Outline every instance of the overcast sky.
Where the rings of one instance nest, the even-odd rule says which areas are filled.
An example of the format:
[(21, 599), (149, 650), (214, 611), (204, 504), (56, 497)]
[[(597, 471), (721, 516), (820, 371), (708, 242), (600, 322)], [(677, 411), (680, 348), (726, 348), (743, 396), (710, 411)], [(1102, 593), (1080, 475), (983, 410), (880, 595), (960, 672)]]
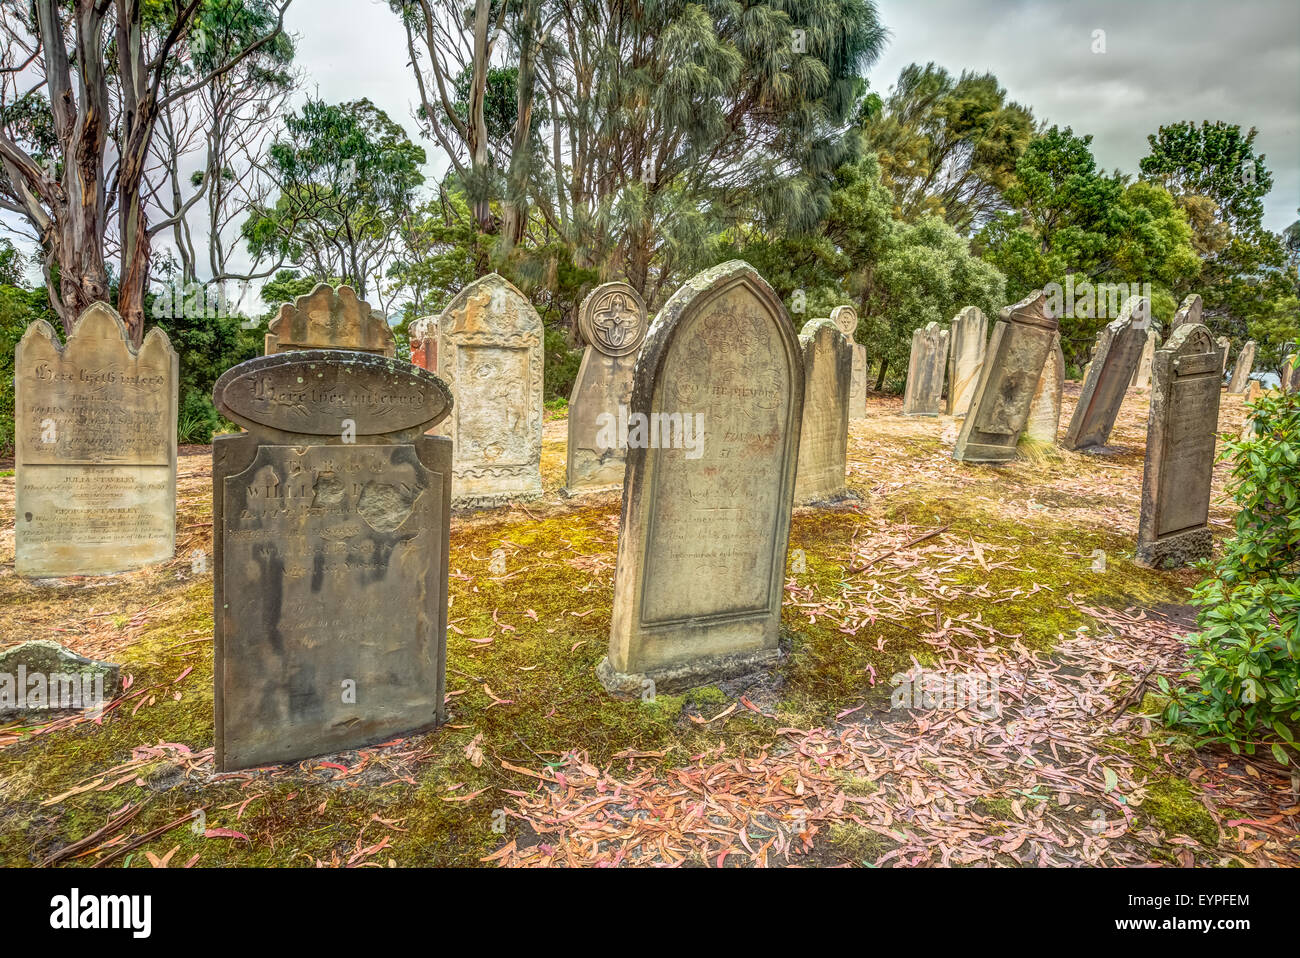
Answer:
[[(873, 89), (884, 95), (907, 63), (932, 61), (958, 74), (964, 69), (993, 72), (1013, 99), (1031, 108), (1035, 116), (1094, 136), (1092, 147), (1101, 167), (1133, 173), (1148, 149), (1146, 137), (1164, 123), (1220, 119), (1260, 130), (1256, 143), (1274, 176), (1274, 189), (1265, 199), (1265, 226), (1279, 232), (1296, 219), (1300, 200), (1300, 2), (1294, 0), (876, 0), (890, 38), (882, 57), (867, 73)], [(383, 0), (294, 0), (287, 22), (298, 41), (297, 63), (307, 76), (305, 92), (333, 103), (367, 96), (412, 134), (414, 90), (400, 24)], [(428, 175), (438, 175), (446, 165), (433, 143), (423, 143), (430, 156)], [(1104, 31), (1105, 53), (1093, 53), (1095, 31)]]

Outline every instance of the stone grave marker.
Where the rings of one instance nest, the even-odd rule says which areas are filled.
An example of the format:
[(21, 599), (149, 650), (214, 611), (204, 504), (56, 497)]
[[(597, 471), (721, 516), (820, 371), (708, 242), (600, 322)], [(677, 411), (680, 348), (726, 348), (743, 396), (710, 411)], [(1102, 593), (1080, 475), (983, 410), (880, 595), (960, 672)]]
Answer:
[(1147, 566), (1174, 567), (1211, 554), (1212, 542), (1208, 519), (1220, 397), (1220, 373), (1223, 358), (1207, 327), (1199, 323), (1187, 322), (1177, 326), (1166, 344), (1157, 351), (1154, 364), (1136, 561)]
[(1003, 309), (990, 339), (970, 410), (962, 425), (953, 454), (955, 459), (973, 462), (995, 462), (1013, 460), (1016, 456), (1016, 446), (1027, 421), (1042, 372), (1058, 333), (1058, 319), (1051, 314), (1045, 295), (1040, 289), (1018, 303)]
[(836, 324), (845, 337), (852, 351), (852, 382), (849, 403), (849, 420), (866, 419), (867, 375), (866, 347), (856, 342), (856, 337), (859, 319), (856, 309), (850, 305), (840, 305), (831, 311), (830, 320)]
[(430, 372), (438, 373), (438, 333), (437, 316), (428, 316), (416, 320), (408, 327), (408, 337), (411, 363)]
[(122, 318), (106, 303), (96, 303), (82, 313), (65, 345), (45, 320), (29, 325), (16, 348), (14, 364), (15, 409), (15, 570), (20, 576), (43, 577), (108, 574), (135, 569), (173, 558), (175, 538), (178, 360), (166, 334), (157, 326), (148, 331), (139, 350), (132, 346)]
[(217, 408), (247, 432), (216, 438), (213, 443), (215, 682), (216, 765), (220, 771), (288, 761), (374, 743), (443, 721), (451, 469), (451, 441), (423, 433), (449, 413), (451, 393), (434, 374), (395, 360), (356, 352), (308, 350), (256, 358), (228, 370), (213, 388)]
[(1245, 392), (1253, 369), (1257, 347), (1255, 341), (1248, 339), (1238, 354), (1231, 379), (1229, 385), (1228, 392), (1232, 394), (1241, 394)]
[(1221, 336), (1216, 340), (1216, 344), (1221, 348), (1223, 355), (1223, 365), (1221, 371), (1221, 376), (1226, 375), (1228, 362), (1231, 346), (1231, 342), (1229, 338), (1225, 336)]
[(337, 288), (321, 282), (310, 293), (297, 297), (293, 303), (282, 304), (279, 313), (271, 322), (265, 337), (264, 354), (269, 355), (304, 349), (326, 349), (359, 351), (394, 358), (396, 351), (394, 336), (385, 317), (373, 310), (368, 303), (359, 299), (354, 288), (344, 285)]
[(1138, 363), (1135, 368), (1130, 386), (1137, 389), (1150, 389), (1151, 375), (1151, 369), (1155, 350), (1159, 348), (1160, 342), (1160, 333), (1153, 328), (1148, 330), (1147, 335)]
[(1197, 294), (1190, 294), (1183, 300), (1175, 314), (1171, 324), (1171, 331), (1186, 323), (1202, 323), (1203, 304), (1201, 296)]
[(455, 408), (437, 432), (453, 439), (453, 504), (459, 506), (489, 506), (537, 498), (542, 494), (540, 467), (543, 414), (543, 327), (539, 315), (519, 290), (495, 272), (469, 283), (449, 304), (439, 318), (439, 373), (457, 398)]
[(619, 488), (623, 482), (627, 448), (619, 441), (621, 428), (626, 428), (632, 385), (632, 377), (640, 345), (644, 339), (647, 325), (645, 303), (633, 287), (620, 281), (597, 286), (581, 303), (578, 319), (579, 331), (587, 344), (569, 400), (566, 487), (569, 495)]
[(1070, 450), (1100, 450), (1104, 448), (1112, 430), (1128, 386), (1140, 361), (1150, 322), (1150, 302), (1143, 297), (1131, 296), (1124, 303), (1119, 316), (1102, 330), (1098, 350), (1088, 370), (1077, 405), (1067, 430), (1063, 445)]
[(804, 393), (802, 354), (784, 307), (770, 286), (746, 263), (734, 261), (707, 270), (682, 285), (652, 322), (635, 371), (631, 416), (644, 417), (655, 441), (630, 443), (624, 489), (609, 650), (596, 674), (614, 695), (639, 697), (741, 674), (778, 657), (778, 634)]
[(1059, 429), (1062, 406), (1064, 375), (1064, 359), (1058, 332), (1054, 337), (1035, 390), (1025, 428), (1025, 435), (1029, 438), (1040, 442), (1055, 443)]
[(852, 350), (836, 323), (829, 319), (814, 319), (805, 324), (799, 337), (803, 360), (805, 385), (795, 495), (796, 504), (840, 501), (848, 496), (846, 479), (849, 411), (852, 377)]
[(948, 395), (946, 408), (947, 414), (959, 418), (967, 415), (972, 401), (987, 347), (988, 321), (982, 310), (974, 306), (967, 306), (959, 312), (950, 325), (950, 342), (948, 364)]
[(948, 358), (949, 331), (930, 321), (926, 326), (918, 328), (913, 332), (903, 407), (903, 416), (938, 416), (940, 408)]

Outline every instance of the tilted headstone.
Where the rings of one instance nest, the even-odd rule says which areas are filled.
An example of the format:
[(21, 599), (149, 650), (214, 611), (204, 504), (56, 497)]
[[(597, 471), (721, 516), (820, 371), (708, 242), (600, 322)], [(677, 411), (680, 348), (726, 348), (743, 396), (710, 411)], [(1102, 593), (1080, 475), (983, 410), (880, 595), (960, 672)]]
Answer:
[(132, 346), (122, 318), (106, 303), (95, 303), (80, 316), (66, 344), (61, 345), (54, 329), (42, 319), (29, 325), (17, 346), (14, 361), (15, 405), (15, 572), (28, 578), (107, 574), (135, 569), (174, 557), (175, 529), (178, 360), (166, 334), (158, 327), (150, 329), (138, 351)]
[(1219, 346), (1223, 354), (1223, 365), (1221, 371), (1221, 376), (1226, 375), (1231, 346), (1231, 342), (1229, 338), (1225, 336), (1221, 336), (1216, 341), (1216, 345)]
[(540, 497), (542, 490), (540, 467), (543, 415), (543, 324), (536, 311), (519, 290), (495, 272), (469, 283), (450, 303), (439, 317), (439, 375), (447, 382), (456, 398), (456, 408), (437, 431), (452, 438), (454, 454), (453, 504), (460, 506), (488, 506)]
[(841, 305), (831, 310), (830, 319), (842, 332), (851, 348), (852, 354), (852, 381), (849, 402), (849, 420), (866, 419), (867, 375), (867, 364), (866, 347), (856, 342), (856, 337), (859, 319), (856, 309), (849, 305)]
[(1229, 386), (1228, 392), (1232, 394), (1242, 394), (1246, 389), (1253, 369), (1257, 346), (1254, 340), (1248, 340), (1238, 354)]
[(1003, 309), (992, 333), (970, 410), (962, 425), (953, 454), (956, 460), (976, 462), (1008, 461), (1016, 458), (1016, 446), (1027, 421), (1043, 368), (1058, 334), (1058, 321), (1048, 308), (1046, 295), (1040, 289), (1018, 303)]
[(1300, 347), (1295, 342), (1283, 344), (1282, 351), (1282, 359), (1280, 367), (1280, 387), (1283, 392), (1292, 393), (1300, 391)]
[(438, 373), (438, 332), (437, 317), (430, 316), (415, 320), (409, 327), (408, 332), (410, 359), (412, 364), (434, 373)]
[(805, 324), (799, 338), (803, 360), (805, 385), (795, 495), (795, 503), (830, 502), (844, 499), (848, 493), (846, 482), (849, 406), (852, 378), (852, 350), (838, 326), (831, 319), (814, 319)]
[(1152, 364), (1154, 357), (1154, 353), (1160, 344), (1160, 333), (1153, 328), (1148, 330), (1146, 340), (1143, 347), (1138, 364), (1135, 368), (1130, 386), (1139, 389), (1150, 389)]
[(647, 330), (645, 303), (633, 287), (623, 282), (611, 282), (598, 287), (585, 298), (579, 309), (578, 326), (586, 346), (569, 401), (566, 476), (566, 490), (570, 495), (618, 488), (623, 480), (627, 448), (620, 442), (620, 422), (626, 425), (637, 353)]
[(292, 304), (282, 304), (278, 315), (270, 322), (264, 345), (264, 355), (307, 349), (353, 350), (389, 357), (396, 356), (395, 340), (386, 318), (373, 310), (368, 303), (359, 299), (354, 288), (344, 285), (336, 288), (321, 282), (310, 293), (298, 296)]
[(1102, 330), (1098, 352), (1094, 357), (1084, 381), (1080, 396), (1065, 436), (1064, 447), (1071, 450), (1102, 449), (1108, 440), (1146, 341), (1150, 318), (1150, 302), (1143, 297), (1131, 296), (1124, 303), (1119, 316)]
[(950, 340), (948, 366), (948, 396), (946, 408), (947, 414), (956, 417), (964, 417), (968, 412), (974, 395), (987, 346), (988, 320), (982, 310), (974, 306), (967, 306), (960, 311), (950, 324)]
[(1190, 294), (1183, 300), (1175, 314), (1171, 324), (1171, 333), (1181, 325), (1189, 323), (1202, 323), (1203, 304), (1201, 296), (1197, 294)]
[(1058, 333), (1053, 338), (1053, 342), (1035, 390), (1025, 428), (1025, 435), (1030, 439), (1042, 442), (1054, 443), (1058, 434), (1061, 415), (1064, 377), (1064, 358)]
[[(635, 372), (631, 415), (658, 440), (629, 443), (614, 591), (609, 653), (596, 674), (612, 694), (641, 697), (650, 692), (703, 684), (748, 670), (778, 657), (778, 635), (803, 402), (803, 363), (798, 341), (780, 299), (751, 266), (733, 260), (687, 280), (652, 321)], [(694, 442), (683, 428), (689, 415)]]
[(1166, 344), (1155, 353), (1137, 551), (1138, 563), (1150, 566), (1174, 567), (1211, 554), (1212, 540), (1208, 519), (1220, 397), (1221, 351), (1204, 324), (1188, 322), (1177, 326)]
[(288, 761), (369, 744), (443, 721), (452, 449), (449, 439), (423, 434), (453, 406), (449, 389), (433, 374), (400, 361), (356, 352), (309, 350), (256, 358), (226, 371), (213, 388), (217, 408), (247, 432), (215, 438), (213, 445), (215, 745), (218, 770)]
[(913, 331), (902, 415), (921, 416), (938, 416), (940, 409), (944, 380), (948, 359), (949, 332), (933, 321)]

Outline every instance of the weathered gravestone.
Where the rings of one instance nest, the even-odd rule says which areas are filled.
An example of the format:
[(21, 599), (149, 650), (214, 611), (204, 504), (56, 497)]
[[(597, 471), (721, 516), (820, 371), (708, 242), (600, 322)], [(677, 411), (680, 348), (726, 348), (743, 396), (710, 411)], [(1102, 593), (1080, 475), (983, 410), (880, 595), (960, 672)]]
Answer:
[(1058, 333), (1053, 338), (1052, 345), (1035, 390), (1025, 428), (1025, 435), (1030, 439), (1041, 442), (1055, 443), (1061, 415), (1064, 377), (1064, 358)]
[(1146, 342), (1150, 318), (1150, 303), (1145, 297), (1131, 296), (1124, 303), (1119, 317), (1102, 330), (1098, 350), (1091, 363), (1084, 381), (1080, 396), (1065, 436), (1064, 447), (1071, 450), (1099, 450), (1105, 447)]
[(1229, 356), (1231, 346), (1231, 342), (1229, 338), (1225, 336), (1221, 336), (1216, 340), (1216, 344), (1222, 350), (1223, 358), (1223, 363), (1221, 371), (1221, 376), (1226, 375)]
[(926, 326), (918, 328), (913, 332), (902, 415), (921, 416), (935, 416), (939, 414), (948, 356), (949, 331), (930, 321)]
[(1155, 355), (1137, 550), (1139, 564), (1170, 568), (1211, 554), (1212, 540), (1208, 520), (1220, 396), (1221, 354), (1208, 329), (1200, 323), (1184, 323), (1177, 326), (1166, 344)]
[(456, 398), (456, 407), (438, 431), (453, 440), (453, 504), (460, 506), (489, 506), (540, 497), (542, 490), (540, 467), (543, 414), (543, 328), (539, 315), (519, 290), (495, 272), (470, 283), (450, 303), (439, 317), (439, 375), (447, 382)]
[(984, 360), (987, 344), (988, 320), (982, 310), (974, 306), (967, 306), (959, 312), (950, 325), (950, 340), (948, 366), (948, 396), (946, 410), (949, 416), (964, 417), (968, 413)]
[(1253, 368), (1257, 347), (1255, 341), (1249, 340), (1244, 344), (1237, 357), (1228, 390), (1232, 394), (1241, 394), (1246, 390)]
[[(742, 672), (778, 657), (778, 633), (803, 402), (803, 364), (798, 342), (780, 299), (751, 266), (734, 260), (698, 274), (677, 291), (652, 322), (636, 368), (631, 408), (658, 430), (659, 442), (634, 444), (628, 451), (608, 656), (596, 672), (610, 693), (625, 696), (702, 684)], [(702, 417), (703, 444), (678, 442), (673, 432), (686, 416)]]
[(169, 559), (174, 555), (175, 520), (178, 359), (165, 333), (156, 326), (147, 333), (138, 352), (131, 344), (123, 321), (109, 305), (97, 302), (81, 315), (65, 345), (61, 345), (54, 329), (42, 319), (30, 324), (16, 348), (14, 363), (15, 405), (15, 570), (20, 576), (41, 577), (106, 574), (130, 570)]
[(849, 305), (841, 305), (831, 310), (830, 319), (842, 332), (851, 348), (852, 356), (852, 380), (849, 401), (849, 419), (854, 420), (866, 418), (867, 378), (867, 359), (865, 346), (856, 342), (856, 336), (859, 319), (856, 309)]
[(978, 462), (996, 462), (1014, 459), (1019, 438), (1028, 418), (1044, 365), (1058, 336), (1058, 319), (1051, 314), (1045, 294), (1040, 290), (1018, 303), (1003, 309), (992, 333), (970, 410), (962, 425), (953, 454), (956, 460)]
[(799, 338), (803, 360), (805, 385), (794, 501), (801, 504), (842, 500), (848, 496), (846, 481), (849, 406), (852, 378), (852, 350), (838, 326), (830, 319), (814, 319), (805, 324)]
[(627, 427), (633, 373), (639, 348), (646, 333), (646, 312), (643, 300), (633, 287), (619, 281), (599, 286), (585, 298), (579, 310), (578, 325), (586, 346), (569, 401), (566, 484), (569, 495), (618, 488), (623, 480), (627, 448), (621, 440)]
[(438, 373), (438, 332), (437, 317), (429, 316), (414, 321), (408, 328), (408, 337), (411, 363), (430, 372)]
[(1160, 345), (1160, 333), (1153, 328), (1148, 330), (1146, 339), (1140, 357), (1139, 362), (1134, 371), (1130, 386), (1137, 389), (1150, 389), (1152, 365), (1155, 351)]
[(1283, 345), (1283, 355), (1280, 373), (1280, 385), (1283, 392), (1293, 393), (1300, 391), (1300, 344), (1294, 343), (1288, 343)]
[(0, 721), (7, 721), (15, 717), (41, 717), (48, 721), (48, 710), (102, 708), (121, 692), (121, 667), (117, 664), (89, 659), (50, 640), (32, 640), (0, 651)]
[(310, 350), (256, 358), (226, 371), (213, 389), (218, 410), (248, 431), (213, 440), (216, 763), (223, 770), (280, 762), (373, 743), (443, 721), (451, 469), (451, 441), (423, 434), (453, 406), (449, 389), (433, 374), (400, 361), (353, 352)]
[(1189, 323), (1202, 323), (1203, 304), (1201, 296), (1197, 294), (1190, 294), (1183, 300), (1175, 314), (1171, 324), (1171, 333), (1181, 325)]
[(265, 337), (264, 354), (269, 355), (307, 349), (326, 349), (359, 351), (389, 357), (395, 357), (395, 340), (386, 319), (358, 297), (354, 289), (346, 285), (336, 288), (321, 282), (309, 293), (296, 298), (293, 304), (282, 304), (279, 313), (270, 323)]

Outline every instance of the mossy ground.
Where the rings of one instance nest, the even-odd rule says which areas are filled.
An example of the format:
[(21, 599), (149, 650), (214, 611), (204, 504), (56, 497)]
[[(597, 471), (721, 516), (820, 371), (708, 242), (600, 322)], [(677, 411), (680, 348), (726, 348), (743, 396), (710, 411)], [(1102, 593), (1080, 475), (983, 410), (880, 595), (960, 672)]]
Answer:
[[(850, 480), (859, 501), (840, 509), (796, 511), (790, 545), (806, 563), (789, 570), (781, 639), (789, 654), (773, 674), (641, 702), (611, 701), (594, 676), (607, 644), (619, 507), (617, 496), (563, 499), (564, 421), (547, 422), (543, 451), (544, 502), (453, 519), (447, 723), (442, 729), (403, 742), (248, 775), (222, 776), (186, 755), (212, 747), (212, 575), (193, 561), (194, 551), (211, 555), (209, 463), (197, 455), (182, 459), (177, 560), (149, 570), (105, 580), (26, 583), (13, 576), (13, 478), (0, 478), (0, 589), (5, 643), (52, 637), (84, 653), (121, 662), (139, 694), (104, 719), (0, 746), (0, 865), (30, 865), (99, 828), (126, 803), (145, 804), (131, 828), (137, 834), (204, 810), (207, 826), (246, 837), (206, 837), (185, 826), (172, 829), (121, 860), (138, 867), (173, 850), (171, 864), (234, 865), (388, 864), (473, 865), (502, 843), (496, 824), (513, 791), (531, 791), (538, 782), (508, 767), (556, 763), (575, 750), (601, 768), (629, 752), (648, 753), (665, 770), (721, 744), (725, 755), (753, 755), (773, 747), (777, 729), (830, 723), (843, 711), (888, 694), (888, 677), (931, 654), (922, 637), (938, 618), (977, 619), (990, 630), (980, 637), (1044, 648), (1091, 621), (1078, 605), (1145, 606), (1182, 602), (1195, 574), (1141, 570), (1131, 563), (1142, 460), (1106, 461), (1049, 451), (997, 469), (951, 462), (950, 420), (903, 420), (891, 400), (873, 400), (870, 419), (853, 427)], [(1189, 804), (1192, 786), (1174, 776), (1150, 793), (1147, 809), (1167, 830), (1212, 840)], [(830, 860), (871, 861), (888, 849), (888, 838), (856, 826), (837, 826), (828, 836)], [(902, 603), (920, 611), (880, 616), (846, 630), (843, 617), (874, 603)], [(1127, 403), (1118, 437), (1131, 440), (1146, 403)], [(135, 749), (162, 745), (157, 757), (121, 772)], [(912, 547), (907, 542), (941, 527), (944, 532)], [(1097, 551), (1108, 557), (1105, 572), (1092, 571)], [(985, 807), (996, 817), (1002, 797), (991, 796)], [(1224, 426), (1235, 414), (1228, 397)]]

